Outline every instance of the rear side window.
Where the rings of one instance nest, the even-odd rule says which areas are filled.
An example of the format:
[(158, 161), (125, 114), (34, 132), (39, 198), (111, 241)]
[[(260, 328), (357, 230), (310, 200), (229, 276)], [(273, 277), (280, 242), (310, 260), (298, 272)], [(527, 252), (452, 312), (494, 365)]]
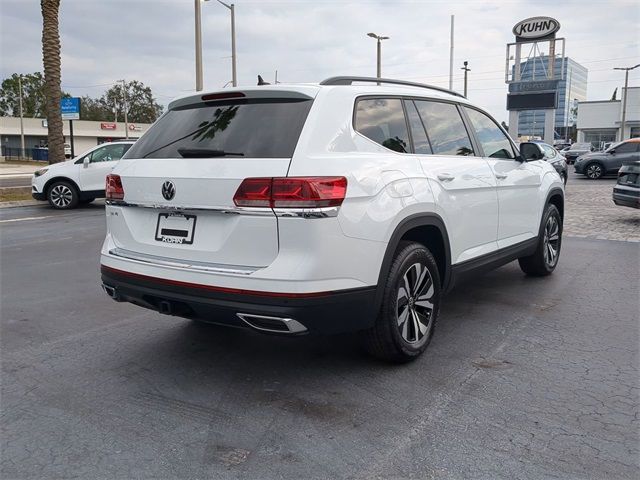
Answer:
[(178, 158), (182, 157), (199, 158), (221, 157), (280, 158), (288, 158), (292, 156), (313, 100), (289, 99), (241, 99), (235, 100), (200, 103), (170, 110), (157, 121), (141, 139), (137, 141), (127, 153), (125, 158)]
[(426, 128), (433, 152), (433, 154), (444, 155), (460, 155), (465, 156), (474, 154), (473, 148), (468, 134), (456, 106), (452, 104), (420, 100), (416, 100), (415, 104)]
[[(508, 159), (515, 159), (514, 151), (511, 143), (507, 137), (494, 121), (484, 114), (474, 109), (464, 107), (467, 114), (486, 157)], [(552, 157), (556, 155), (552, 151), (545, 150), (546, 155)]]
[(410, 145), (406, 122), (401, 100), (399, 99), (392, 99), (377, 98), (373, 99), (362, 99), (357, 102), (355, 120), (355, 129), (363, 135), (375, 142), (389, 149), (397, 152), (406, 153), (410, 152)]

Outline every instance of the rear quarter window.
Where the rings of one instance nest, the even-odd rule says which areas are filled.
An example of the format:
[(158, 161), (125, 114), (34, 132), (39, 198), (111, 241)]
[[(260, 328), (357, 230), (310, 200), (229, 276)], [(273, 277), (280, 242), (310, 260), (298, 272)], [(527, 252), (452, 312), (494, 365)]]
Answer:
[(391, 150), (402, 153), (408, 153), (411, 148), (402, 102), (399, 98), (371, 98), (357, 100), (354, 127), (360, 133), (371, 140)]

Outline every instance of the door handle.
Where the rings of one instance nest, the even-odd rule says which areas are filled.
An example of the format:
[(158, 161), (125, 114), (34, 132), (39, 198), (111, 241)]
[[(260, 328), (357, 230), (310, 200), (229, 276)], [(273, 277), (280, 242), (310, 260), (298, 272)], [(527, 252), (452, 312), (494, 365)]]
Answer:
[(507, 178), (508, 176), (507, 174), (495, 173), (495, 177), (498, 179), (502, 180)]
[(454, 179), (455, 177), (455, 176), (448, 173), (442, 173), (437, 175), (437, 178), (442, 181), (450, 181)]

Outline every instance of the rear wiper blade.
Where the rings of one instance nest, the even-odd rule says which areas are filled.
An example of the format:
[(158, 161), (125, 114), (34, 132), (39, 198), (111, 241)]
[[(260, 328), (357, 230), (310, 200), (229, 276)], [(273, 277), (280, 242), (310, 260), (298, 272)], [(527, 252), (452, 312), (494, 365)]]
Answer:
[(234, 152), (227, 152), (223, 150), (210, 149), (190, 148), (178, 148), (177, 150), (180, 155), (184, 158), (206, 158), (211, 157), (234, 156), (244, 156), (244, 153)]

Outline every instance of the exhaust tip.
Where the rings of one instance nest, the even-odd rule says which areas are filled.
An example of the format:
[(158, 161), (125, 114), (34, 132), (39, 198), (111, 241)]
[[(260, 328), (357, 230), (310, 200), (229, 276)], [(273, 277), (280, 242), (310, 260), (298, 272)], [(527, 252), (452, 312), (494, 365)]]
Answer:
[(119, 295), (115, 287), (110, 286), (105, 284), (101, 284), (102, 288), (109, 297), (116, 301), (120, 301)]
[(307, 328), (295, 319), (242, 313), (236, 313), (237, 317), (241, 319), (245, 323), (252, 328), (259, 331), (274, 333), (289, 334), (296, 334), (306, 332)]

